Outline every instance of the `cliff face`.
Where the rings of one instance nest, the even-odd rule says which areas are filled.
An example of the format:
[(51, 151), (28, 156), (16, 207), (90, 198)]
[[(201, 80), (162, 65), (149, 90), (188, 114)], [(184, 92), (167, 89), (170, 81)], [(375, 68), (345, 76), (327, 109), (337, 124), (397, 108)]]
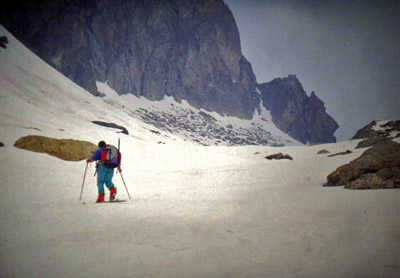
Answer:
[(295, 75), (290, 75), (286, 78), (277, 78), (270, 82), (257, 85), (261, 93), (261, 98), (266, 109), (271, 110), (272, 119), (276, 126), (281, 130), (285, 132), (292, 137), (303, 143), (322, 143), (337, 142), (333, 134), (339, 126), (333, 118), (326, 113), (326, 109), (323, 102), (312, 92), (309, 98)]
[(39, 56), (72, 80), (93, 94), (97, 93), (95, 81), (106, 82), (120, 94), (132, 94), (145, 97), (151, 100), (161, 100), (165, 95), (172, 96), (179, 102), (183, 99), (187, 100), (192, 106), (232, 116), (250, 119), (259, 101), (255, 92), (256, 80), (250, 64), (241, 53), (239, 33), (231, 12), (222, 0), (183, 1), (105, 0), (93, 0), (77, 1), (65, 0), (21, 1), (17, 0), (0, 12), (0, 23)]

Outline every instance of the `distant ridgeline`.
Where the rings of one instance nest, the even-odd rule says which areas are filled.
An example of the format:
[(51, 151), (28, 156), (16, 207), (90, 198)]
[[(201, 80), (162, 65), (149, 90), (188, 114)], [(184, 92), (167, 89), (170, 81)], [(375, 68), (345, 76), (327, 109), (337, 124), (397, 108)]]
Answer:
[[(178, 102), (185, 100), (194, 107), (244, 119), (251, 119), (261, 104), (272, 112), (274, 123), (283, 131), (303, 143), (333, 142), (337, 139), (332, 135), (338, 127), (336, 122), (325, 112), (324, 104), (313, 94), (308, 98), (298, 81), (294, 76), (258, 85), (250, 63), (246, 59), (241, 52), (239, 32), (232, 14), (227, 5), (221, 0), (187, 1), (143, 1), (139, 0), (125, 1), (101, 0), (71, 1), (16, 1), (0, 10), (0, 23), (41, 58), (79, 85), (94, 95), (98, 95), (96, 81), (106, 82), (119, 94), (131, 94), (144, 97), (150, 100), (160, 100), (166, 96), (171, 96)], [(261, 93), (257, 93), (257, 85)]]

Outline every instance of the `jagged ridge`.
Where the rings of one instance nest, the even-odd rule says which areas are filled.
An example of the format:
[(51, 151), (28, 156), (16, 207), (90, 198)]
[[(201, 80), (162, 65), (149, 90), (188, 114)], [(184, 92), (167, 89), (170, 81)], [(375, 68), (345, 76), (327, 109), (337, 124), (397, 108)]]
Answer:
[(292, 137), (303, 143), (323, 143), (336, 142), (334, 135), (335, 130), (339, 127), (336, 121), (326, 113), (324, 103), (312, 92), (310, 97), (308, 97), (301, 84), (295, 75), (290, 75), (286, 78), (276, 78), (270, 82), (257, 85), (261, 93), (261, 98), (266, 109), (271, 110), (272, 119), (278, 128)]

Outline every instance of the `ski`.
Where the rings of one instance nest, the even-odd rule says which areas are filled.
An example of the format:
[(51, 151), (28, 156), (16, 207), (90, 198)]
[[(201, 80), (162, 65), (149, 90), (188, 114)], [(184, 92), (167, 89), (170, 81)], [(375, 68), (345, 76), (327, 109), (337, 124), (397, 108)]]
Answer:
[(97, 203), (96, 201), (96, 204), (107, 203), (116, 203), (125, 202), (128, 200), (124, 200), (116, 199), (112, 201), (106, 201)]

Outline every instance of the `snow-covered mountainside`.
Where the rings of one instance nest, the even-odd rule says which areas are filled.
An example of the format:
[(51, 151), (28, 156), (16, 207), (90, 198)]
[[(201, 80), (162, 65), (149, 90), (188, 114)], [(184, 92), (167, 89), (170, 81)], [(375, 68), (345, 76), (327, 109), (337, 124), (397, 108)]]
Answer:
[[(279, 147), (263, 146), (200, 146), (163, 127), (158, 128), (142, 121), (140, 106), (137, 110), (121, 109), (111, 93), (102, 98), (91, 95), (46, 64), (17, 41), (4, 28), (0, 27), (0, 37), (7, 37), (7, 42), (0, 50), (0, 141), (5, 144), (0, 149), (0, 277), (274, 277), (399, 277), (400, 271), (400, 224), (399, 190), (351, 191), (340, 188), (327, 188), (322, 186), (328, 174), (338, 167), (358, 157), (364, 150), (355, 148), (359, 140), (324, 145)], [(12, 146), (18, 138), (29, 134), (85, 140), (96, 143), (100, 140), (115, 144), (121, 138), (122, 162), (122, 174), (132, 199), (129, 199), (120, 175), (116, 173), (113, 180), (118, 189), (118, 197), (128, 202), (109, 204), (95, 204), (97, 193), (94, 165), (89, 164), (83, 189), (82, 200), (79, 200), (86, 165), (85, 161), (75, 162), (64, 161), (48, 155), (19, 149)], [(119, 133), (115, 129), (92, 124), (96, 120), (115, 123), (126, 128), (130, 135)], [(294, 160), (267, 160), (264, 156), (280, 152), (290, 155)], [(346, 155), (329, 157), (318, 153), (322, 149), (334, 153), (352, 150)], [(161, 105), (178, 105), (165, 100)], [(192, 111), (206, 117), (204, 111)]]
[[(93, 125), (92, 121), (99, 120), (118, 123), (127, 127), (134, 133), (135, 137), (144, 141), (165, 140), (181, 140), (177, 137), (161, 131), (156, 135), (150, 131), (155, 128), (128, 116), (112, 106), (106, 104), (100, 99), (91, 96), (84, 90), (45, 63), (16, 40), (2, 26), (0, 36), (6, 37), (8, 41), (4, 48), (0, 48), (1, 68), (1, 86), (2, 94), (0, 99), (2, 107), (1, 111), (3, 128), (13, 130), (3, 130), (1, 138), (11, 145), (10, 137), (15, 139), (15, 132), (25, 134), (27, 129), (34, 133), (45, 133), (50, 136), (61, 137), (71, 133), (76, 133), (80, 139), (90, 136), (96, 142), (101, 134), (107, 137), (107, 130), (100, 130), (94, 134), (87, 132)], [(109, 129), (108, 133), (113, 134)]]
[(258, 145), (281, 146), (301, 145), (301, 143), (292, 138), (278, 129), (271, 120), (271, 114), (263, 107), (254, 116), (252, 120), (244, 120), (233, 117), (222, 116), (214, 112), (210, 113), (201, 109), (199, 110), (192, 107), (184, 99), (181, 104), (177, 102), (171, 97), (167, 97), (160, 101), (150, 101), (144, 98), (138, 98), (132, 95), (124, 95), (120, 96), (105, 83), (96, 82), (97, 88), (105, 102), (125, 112), (134, 118), (140, 119), (143, 121), (160, 129), (182, 137), (185, 140), (199, 143), (203, 145)]

